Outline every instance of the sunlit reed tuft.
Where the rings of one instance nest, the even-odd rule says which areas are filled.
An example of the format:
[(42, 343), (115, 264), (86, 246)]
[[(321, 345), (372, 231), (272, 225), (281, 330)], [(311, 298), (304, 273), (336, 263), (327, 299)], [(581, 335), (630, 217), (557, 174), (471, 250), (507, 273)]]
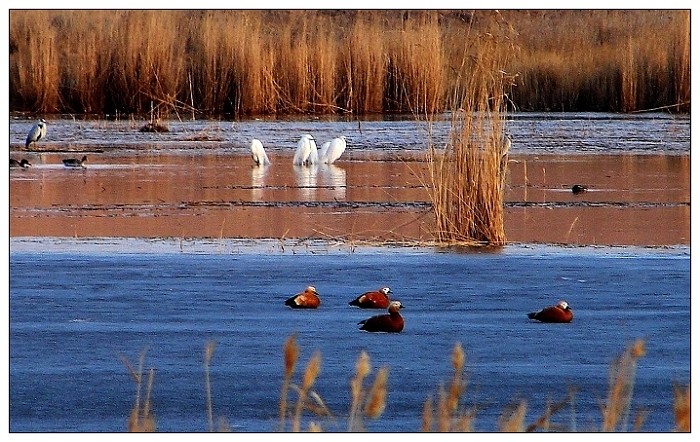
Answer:
[(525, 401), (520, 401), (516, 405), (505, 410), (502, 414), (499, 420), (499, 431), (504, 432), (521, 432), (525, 431), (525, 424), (524, 424), (527, 406)]
[(292, 377), (294, 373), (296, 363), (298, 356), (298, 348), (295, 335), (292, 335), (286, 339), (283, 349), (284, 363), (284, 379), (281, 393), (279, 411), (280, 419), (279, 430), (284, 432), (287, 413), (287, 401), (288, 393)]
[(628, 423), (636, 375), (637, 361), (645, 355), (645, 344), (643, 340), (638, 339), (625, 350), (622, 355), (615, 360), (611, 365), (610, 370), (609, 387), (607, 400), (603, 407), (603, 423), (602, 430), (606, 432), (619, 431), (628, 431)]
[(386, 405), (387, 386), (388, 374), (388, 368), (384, 367), (377, 372), (374, 382), (368, 393), (364, 410), (365, 416), (371, 419), (376, 419), (380, 417), (384, 410)]
[(690, 385), (688, 385), (684, 388), (678, 385), (674, 385), (674, 406), (675, 428), (676, 432), (690, 432), (690, 423), (691, 419), (690, 408), (691, 404)]
[(123, 362), (126, 366), (133, 379), (136, 384), (136, 393), (135, 402), (128, 419), (127, 428), (129, 432), (156, 432), (156, 423), (151, 404), (151, 395), (155, 370), (150, 368), (146, 388), (145, 397), (142, 402), (141, 398), (143, 383), (143, 365), (145, 361), (146, 350), (144, 348), (139, 357), (139, 364), (136, 370), (133, 368), (128, 360), (125, 356), (120, 355)]

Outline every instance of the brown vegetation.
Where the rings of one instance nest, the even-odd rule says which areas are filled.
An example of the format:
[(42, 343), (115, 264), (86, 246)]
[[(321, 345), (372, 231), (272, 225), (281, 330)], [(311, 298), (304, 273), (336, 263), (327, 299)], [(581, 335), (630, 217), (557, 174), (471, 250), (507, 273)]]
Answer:
[[(514, 42), (521, 50), (504, 69), (520, 75), (508, 103), (520, 110), (572, 110), (630, 111), (667, 107), (672, 110), (689, 111), (690, 91), (690, 14), (688, 10), (504, 11), (373, 11), (253, 10), (237, 11), (133, 10), (11, 10), (10, 15), (10, 110), (45, 113), (148, 114), (155, 107), (158, 114), (175, 112), (196, 115), (245, 115), (299, 113), (334, 113), (427, 112), (449, 109), (460, 74), (453, 64), (462, 60), (464, 47), (486, 31), (495, 17), (512, 26)], [(477, 33), (464, 36), (467, 29)]]
[[(291, 417), (291, 431), (300, 432), (305, 410), (318, 417), (334, 417), (318, 393), (312, 389), (313, 385), (321, 370), (321, 352), (314, 352), (302, 376), (301, 385), (292, 383), (299, 351), (295, 336), (291, 335), (286, 341), (283, 348), (284, 362), (284, 380), (281, 394), (279, 431), (287, 431), (287, 419)], [(447, 387), (441, 385), (438, 390), (437, 405), (430, 395), (423, 406), (421, 432), (463, 432), (472, 431), (477, 412), (475, 408), (467, 409), (461, 404), (467, 385), (464, 375), (465, 355), (461, 344), (457, 343), (453, 348), (452, 361), (454, 373)], [(602, 431), (627, 431), (627, 420), (630, 414), (637, 361), (645, 355), (645, 342), (639, 339), (634, 342), (611, 364), (608, 397), (602, 408)], [(350, 380), (350, 409), (348, 419), (348, 432), (364, 431), (363, 417), (378, 419), (386, 406), (388, 367), (378, 369), (370, 389), (365, 389), (364, 382), (371, 371), (369, 355), (363, 350), (357, 360), (355, 375)], [(575, 431), (575, 420), (570, 428), (554, 427), (550, 421), (551, 417), (569, 406), (573, 414), (574, 395), (573, 390), (561, 401), (553, 404), (548, 403), (543, 414), (531, 424), (526, 425), (527, 402), (521, 400), (506, 407), (498, 420), (498, 430), (502, 432), (564, 431)], [(146, 397), (143, 403), (141, 397), (143, 364), (145, 357), (145, 351), (140, 354), (138, 370), (133, 368), (125, 357), (121, 357), (138, 386), (135, 403), (127, 424), (129, 432), (155, 431), (156, 424), (150, 401), (154, 370), (150, 369)], [(690, 386), (674, 386), (674, 402), (673, 406), (676, 432), (690, 432)], [(207, 375), (215, 344), (209, 342), (205, 347), (205, 372), (209, 431), (213, 431), (210, 387)], [(291, 388), (297, 393), (297, 401), (292, 411), (288, 404), (288, 393)], [(308, 431), (313, 432), (323, 431), (320, 422), (313, 421), (308, 423)], [(633, 430), (641, 431), (643, 421), (638, 413)], [(220, 425), (219, 431), (231, 431), (227, 424)]]
[(436, 146), (431, 142), (428, 152), (429, 184), (427, 186), (436, 220), (435, 236), (438, 242), (445, 244), (462, 243), (479, 243), (498, 246), (506, 243), (503, 202), (510, 141), (505, 132), (505, 119), (508, 95), (514, 83), (514, 76), (505, 72), (516, 51), (513, 28), (498, 15), (489, 28), (482, 32), (467, 28), (465, 35), (456, 37), (468, 42), (459, 58), (453, 57), (459, 64), (452, 69), (457, 75), (450, 107), (452, 114), (448, 141), (446, 146)]

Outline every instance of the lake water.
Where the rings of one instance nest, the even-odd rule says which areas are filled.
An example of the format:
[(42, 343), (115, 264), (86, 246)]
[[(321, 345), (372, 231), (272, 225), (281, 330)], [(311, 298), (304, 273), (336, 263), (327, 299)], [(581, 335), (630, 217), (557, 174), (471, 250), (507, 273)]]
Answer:
[[(452, 377), (451, 350), (459, 342), (466, 352), (468, 387), (461, 406), (477, 409), (475, 430), (496, 431), (498, 416), (518, 399), (528, 401), (527, 424), (543, 414), (547, 401), (561, 401), (572, 387), (577, 390), (573, 404), (551, 419), (558, 429), (582, 431), (600, 430), (600, 409), (606, 398), (610, 363), (635, 339), (645, 339), (647, 352), (638, 365), (631, 410), (645, 413), (644, 431), (673, 430), (673, 385), (690, 383), (690, 248), (509, 246), (497, 252), (441, 252), (427, 248), (350, 248), (344, 245), (263, 241), (96, 239), (89, 240), (16, 238), (10, 242), (10, 432), (124, 431), (136, 388), (120, 355), (136, 366), (140, 352), (146, 349), (145, 368), (155, 368), (153, 402), (158, 432), (192, 432), (208, 430), (204, 385), (203, 352), (208, 341), (217, 342), (210, 370), (215, 418), (225, 417), (234, 431), (265, 432), (277, 430), (283, 342), (295, 333), (301, 351), (295, 383), (315, 350), (322, 352), (322, 368), (314, 387), (336, 417), (332, 420), (305, 415), (303, 429), (314, 419), (327, 431), (346, 431), (350, 400), (349, 385), (360, 351), (368, 351), (373, 369), (389, 366), (387, 406), (381, 419), (366, 422), (367, 431), (419, 431), (423, 403)], [(356, 322), (378, 312), (355, 309), (346, 304), (361, 292), (388, 285), (403, 304), (406, 327), (402, 334), (373, 334), (359, 331)], [(527, 320), (526, 313), (565, 298), (576, 315), (571, 324), (543, 324)], [(283, 300), (313, 283), (321, 294), (322, 306), (316, 311), (290, 310)]]
[[(305, 229), (294, 239), (289, 226), (297, 217), (325, 219), (324, 231), (309, 221), (310, 230), (331, 238), (358, 227), (352, 216), (388, 215), (375, 225), (383, 231), (408, 224), (381, 204), (426, 206), (426, 197), (406, 158), (422, 156), (426, 143), (425, 126), (409, 118), (352, 121), (335, 119), (224, 121), (169, 121), (170, 133), (140, 133), (141, 121), (50, 119), (47, 138), (35, 152), (21, 152), (31, 120), (11, 118), (9, 135), (12, 157), (27, 156), (35, 167), (10, 173), (11, 226), (9, 274), (9, 427), (11, 432), (124, 432), (136, 388), (122, 357), (137, 365), (140, 352), (146, 351), (145, 369), (154, 368), (153, 404), (158, 432), (196, 432), (208, 430), (203, 362), (205, 344), (217, 342), (210, 373), (215, 417), (226, 418), (233, 431), (268, 432), (277, 430), (279, 397), (283, 374), (282, 345), (293, 334), (301, 348), (298, 373), (317, 349), (322, 353), (322, 368), (314, 388), (335, 415), (334, 420), (305, 415), (303, 429), (314, 419), (326, 431), (346, 431), (350, 399), (349, 385), (360, 351), (368, 352), (374, 369), (389, 366), (387, 407), (379, 420), (366, 422), (367, 431), (419, 431), (424, 402), (451, 379), (451, 349), (459, 342), (466, 351), (468, 385), (461, 407), (476, 410), (475, 430), (496, 431), (500, 414), (518, 400), (528, 401), (527, 424), (541, 416), (548, 401), (561, 401), (573, 387), (577, 392), (572, 403), (551, 420), (558, 430), (599, 431), (611, 362), (635, 339), (645, 339), (647, 353), (638, 363), (632, 410), (646, 415), (642, 431), (673, 431), (673, 385), (690, 383), (690, 304), (689, 187), (690, 117), (661, 114), (625, 116), (609, 114), (512, 114), (507, 127), (514, 136), (512, 178), (506, 202), (511, 218), (538, 215), (512, 227), (521, 243), (495, 251), (471, 252), (414, 247), (366, 247), (310, 240)], [(290, 156), (302, 132), (311, 132), (321, 141), (346, 133), (350, 144), (331, 181), (300, 182), (289, 163), (274, 161)], [(379, 312), (354, 309), (346, 304), (360, 293), (388, 285), (405, 307), (406, 329), (399, 335), (359, 332), (357, 322)], [(534, 229), (556, 232), (570, 243), (590, 244), (590, 237), (608, 244), (633, 231), (641, 244), (662, 244), (670, 247), (560, 247), (527, 243)], [(571, 324), (540, 324), (527, 319), (526, 313), (567, 299), (576, 316)], [(313, 283), (321, 294), (322, 306), (316, 311), (295, 311), (284, 306), (283, 301)], [(266, 178), (251, 171), (248, 147), (253, 136), (262, 139), (274, 160)], [(86, 171), (65, 171), (59, 163), (67, 151), (86, 151), (92, 160)], [(594, 188), (576, 199), (564, 189), (582, 178)], [(435, 143), (445, 142), (447, 126), (443, 120), (434, 126)], [(675, 230), (668, 239), (652, 232)], [(564, 161), (546, 159), (546, 155), (565, 155)], [(415, 217), (414, 208), (400, 216)]]

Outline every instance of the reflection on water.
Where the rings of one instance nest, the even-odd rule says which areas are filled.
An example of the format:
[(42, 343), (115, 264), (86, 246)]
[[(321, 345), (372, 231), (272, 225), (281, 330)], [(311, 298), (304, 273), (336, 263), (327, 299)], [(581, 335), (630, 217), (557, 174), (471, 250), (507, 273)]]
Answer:
[(317, 164), (306, 166), (302, 166), (294, 165), (294, 172), (299, 194), (302, 201), (311, 201), (315, 200), (316, 188), (317, 184), (318, 166)]
[(264, 194), (264, 189), (266, 185), (266, 176), (268, 171), (269, 165), (254, 165), (251, 169), (251, 197), (253, 201), (262, 201)]
[(346, 171), (342, 168), (333, 164), (323, 164), (320, 168), (320, 185), (330, 191), (331, 193), (330, 197), (337, 200), (345, 200), (346, 196), (347, 181), (346, 180)]

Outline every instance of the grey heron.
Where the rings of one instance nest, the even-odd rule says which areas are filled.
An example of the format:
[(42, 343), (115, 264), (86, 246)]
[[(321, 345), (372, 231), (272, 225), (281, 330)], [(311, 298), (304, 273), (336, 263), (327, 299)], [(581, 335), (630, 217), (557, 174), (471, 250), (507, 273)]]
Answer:
[(42, 118), (32, 127), (27, 136), (25, 143), (25, 148), (27, 148), (32, 144), (30, 143), (35, 143), (41, 139), (45, 138), (47, 130), (47, 125), (45, 119)]

